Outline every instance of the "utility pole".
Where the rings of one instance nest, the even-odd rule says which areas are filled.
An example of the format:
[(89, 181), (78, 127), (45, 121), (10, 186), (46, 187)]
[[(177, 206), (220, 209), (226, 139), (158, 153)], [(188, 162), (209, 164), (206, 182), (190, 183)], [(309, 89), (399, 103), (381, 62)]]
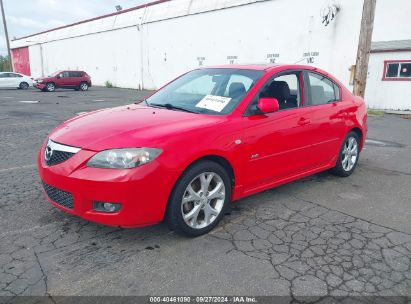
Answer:
[(13, 69), (11, 53), (9, 40), (7, 27), (5, 15), (3, 3), (3, 0), (0, 0), (1, 11), (2, 15), (3, 25), (5, 34), (6, 42), (8, 53), (9, 60), (10, 64), (10, 68), (12, 72), (13, 70)]
[(364, 97), (367, 79), (369, 59), (371, 49), (371, 45), (374, 22), (376, 3), (377, 0), (364, 0), (360, 34), (357, 54), (355, 71), (354, 78), (354, 95)]

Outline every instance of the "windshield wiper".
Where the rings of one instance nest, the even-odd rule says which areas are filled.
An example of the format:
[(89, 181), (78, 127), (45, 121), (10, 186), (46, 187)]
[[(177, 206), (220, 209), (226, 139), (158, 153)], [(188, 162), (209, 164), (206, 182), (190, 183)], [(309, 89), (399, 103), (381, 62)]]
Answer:
[(146, 102), (147, 105), (146, 99), (140, 99), (142, 100), (138, 100), (133, 103), (135, 104), (139, 104), (145, 102)]
[(165, 108), (171, 110), (177, 110), (192, 113), (198, 114), (198, 112), (186, 109), (181, 107), (175, 106), (169, 103), (164, 104), (148, 103), (146, 103), (150, 106), (154, 107)]

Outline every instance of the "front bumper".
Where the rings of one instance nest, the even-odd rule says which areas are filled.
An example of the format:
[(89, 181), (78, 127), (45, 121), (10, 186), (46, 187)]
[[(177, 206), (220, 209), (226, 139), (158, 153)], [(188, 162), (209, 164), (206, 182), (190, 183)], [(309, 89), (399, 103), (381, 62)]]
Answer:
[[(172, 189), (181, 172), (166, 169), (156, 160), (140, 167), (125, 170), (92, 168), (86, 166), (87, 161), (97, 152), (82, 150), (64, 162), (53, 166), (47, 166), (44, 160), (44, 144), (38, 155), (38, 168), (40, 177), (49, 195), (44, 191), (48, 200), (56, 207), (66, 212), (80, 217), (87, 220), (111, 226), (118, 226), (128, 228), (145, 226), (155, 224), (163, 220), (168, 199)], [(121, 203), (121, 209), (115, 213), (106, 213), (93, 210), (94, 201), (114, 203)], [(50, 189), (64, 195), (72, 197), (73, 208), (68, 204), (64, 203), (49, 193)]]
[(41, 90), (45, 88), (45, 84), (44, 83), (40, 83), (34, 82), (33, 85), (34, 87), (40, 89)]

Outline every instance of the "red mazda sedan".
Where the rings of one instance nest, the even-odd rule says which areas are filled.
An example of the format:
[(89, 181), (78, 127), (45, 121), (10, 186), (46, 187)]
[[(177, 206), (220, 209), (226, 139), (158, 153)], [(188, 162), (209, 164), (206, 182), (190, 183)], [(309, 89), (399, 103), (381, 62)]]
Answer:
[(96, 111), (72, 118), (53, 130), (44, 143), (38, 155), (39, 173), (48, 199), (54, 206), (84, 219), (108, 225), (126, 227), (139, 227), (154, 224), (166, 219), (172, 229), (190, 236), (196, 236), (210, 231), (223, 217), (230, 202), (279, 185), (328, 169), (340, 176), (349, 176), (356, 167), (367, 131), (367, 118), (366, 107), (362, 98), (353, 96), (340, 82), (326, 72), (313, 67), (297, 65), (232, 65), (198, 69), (187, 73), (162, 88), (141, 103)]

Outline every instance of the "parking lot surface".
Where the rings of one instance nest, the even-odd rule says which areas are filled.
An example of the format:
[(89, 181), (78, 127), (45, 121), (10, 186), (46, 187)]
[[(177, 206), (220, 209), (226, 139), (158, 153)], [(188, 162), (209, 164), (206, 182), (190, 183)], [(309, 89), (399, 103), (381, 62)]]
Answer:
[(0, 90), (0, 296), (33, 295), (280, 295), (306, 296), (337, 295), (394, 295), (411, 296), (411, 186), (411, 120), (391, 115), (370, 118), (368, 140), (355, 173), (350, 178), (339, 178), (325, 172), (242, 200), (234, 204), (222, 223), (210, 234), (193, 239), (181, 237), (168, 230), (165, 224), (139, 229), (128, 229), (111, 228), (88, 222), (66, 214), (51, 206), (43, 195), (35, 164), (38, 149), (48, 133), (59, 123), (81, 112), (131, 103), (144, 97), (149, 92), (121, 89), (92, 88), (87, 92), (66, 91), (60, 90), (50, 94), (38, 91)]

